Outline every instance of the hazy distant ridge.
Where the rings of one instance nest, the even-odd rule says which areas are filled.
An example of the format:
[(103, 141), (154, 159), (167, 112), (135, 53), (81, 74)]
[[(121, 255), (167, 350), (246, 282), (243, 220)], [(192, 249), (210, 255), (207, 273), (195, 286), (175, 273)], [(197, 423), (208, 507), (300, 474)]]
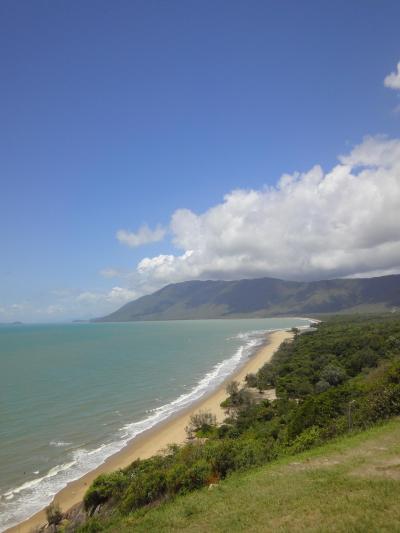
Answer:
[(294, 282), (270, 278), (246, 279), (235, 281), (191, 281), (169, 285), (154, 293), (128, 303), (110, 315), (96, 319), (96, 321), (119, 322), (123, 321), (244, 317), (257, 317), (312, 313), (326, 313), (350, 311), (380, 311), (400, 307), (400, 274), (382, 277), (355, 279), (340, 279), (310, 282)]

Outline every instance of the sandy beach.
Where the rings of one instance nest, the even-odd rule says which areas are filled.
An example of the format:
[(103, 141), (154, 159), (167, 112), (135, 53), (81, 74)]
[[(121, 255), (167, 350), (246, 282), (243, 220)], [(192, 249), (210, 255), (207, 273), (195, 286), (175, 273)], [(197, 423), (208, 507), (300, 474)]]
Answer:
[[(186, 438), (185, 428), (188, 424), (192, 414), (201, 410), (208, 410), (216, 415), (219, 423), (226, 417), (219, 404), (226, 398), (225, 390), (227, 382), (234, 380), (242, 382), (247, 374), (254, 373), (264, 364), (269, 361), (279, 346), (283, 341), (292, 337), (292, 333), (287, 331), (276, 331), (268, 334), (266, 343), (234, 373), (214, 391), (203, 397), (186, 409), (180, 411), (175, 415), (133, 439), (126, 447), (116, 454), (110, 457), (100, 466), (77, 480), (70, 483), (56, 495), (55, 499), (64, 511), (81, 501), (88, 487), (99, 474), (116, 470), (125, 467), (138, 458), (147, 458), (157, 453), (172, 443), (183, 443)], [(42, 510), (17, 526), (6, 530), (10, 532), (28, 533), (33, 529), (46, 523), (45, 511)]]

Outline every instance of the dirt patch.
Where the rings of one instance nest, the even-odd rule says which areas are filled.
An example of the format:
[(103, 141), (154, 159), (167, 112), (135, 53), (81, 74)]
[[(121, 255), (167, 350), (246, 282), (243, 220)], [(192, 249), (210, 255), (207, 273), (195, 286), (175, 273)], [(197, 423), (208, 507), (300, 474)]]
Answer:
[(338, 465), (349, 466), (349, 474), (363, 476), (378, 476), (395, 479), (400, 479), (400, 422), (397, 429), (387, 434), (378, 436), (351, 448), (340, 451), (333, 451), (328, 455), (321, 457), (308, 458), (301, 461), (294, 461), (289, 463), (288, 467), (293, 470), (300, 471), (334, 467)]
[(351, 475), (361, 477), (365, 477), (382, 478), (389, 479), (400, 480), (400, 457), (392, 458), (385, 460), (374, 461), (374, 462), (365, 464), (361, 467), (359, 467), (348, 473)]
[(333, 458), (316, 458), (316, 459), (301, 461), (303, 462), (292, 462), (288, 465), (292, 470), (301, 471), (317, 469), (321, 468), (325, 468), (334, 467), (342, 463), (340, 461)]
[(272, 401), (277, 399), (276, 393), (276, 389), (269, 389), (262, 391), (261, 392), (253, 388), (247, 388), (251, 395), (253, 400), (257, 402), (257, 403), (262, 401), (263, 400), (267, 400)]

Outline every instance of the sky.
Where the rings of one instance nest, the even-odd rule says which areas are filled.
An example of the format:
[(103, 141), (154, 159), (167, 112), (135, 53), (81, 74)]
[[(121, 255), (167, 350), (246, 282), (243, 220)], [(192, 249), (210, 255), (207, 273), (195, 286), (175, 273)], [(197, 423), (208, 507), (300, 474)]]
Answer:
[(0, 15), (0, 321), (52, 322), (101, 316), (131, 300), (170, 283), (193, 279), (232, 279), (267, 276), (301, 280), (377, 275), (400, 272), (400, 47), (400, 4), (397, 0), (245, 1), (101, 1), (1, 0)]

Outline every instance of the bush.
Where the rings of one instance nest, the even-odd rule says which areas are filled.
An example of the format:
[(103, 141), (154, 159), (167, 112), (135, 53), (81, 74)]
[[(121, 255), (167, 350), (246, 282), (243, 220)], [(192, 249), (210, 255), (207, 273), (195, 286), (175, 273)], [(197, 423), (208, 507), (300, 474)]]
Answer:
[(317, 395), (312, 395), (307, 398), (292, 412), (287, 428), (289, 441), (293, 440), (305, 430), (313, 426), (317, 426), (323, 428), (328, 426), (330, 422), (346, 413), (349, 400), (351, 399), (351, 394), (349, 389), (344, 385), (341, 387), (333, 387), (322, 393)]
[(221, 403), (221, 407), (224, 408), (227, 415), (233, 418), (237, 417), (241, 411), (248, 409), (254, 402), (250, 391), (246, 388), (239, 389), (239, 385), (235, 380), (227, 386), (226, 390), (229, 395), (228, 398)]
[(183, 463), (179, 463), (172, 466), (168, 471), (166, 475), (166, 482), (167, 492), (170, 494), (174, 494), (182, 492), (185, 485), (184, 479), (186, 475), (187, 469)]
[(257, 388), (263, 390), (271, 387), (275, 387), (276, 383), (276, 374), (271, 363), (267, 363), (256, 373), (257, 384)]
[(329, 383), (329, 385), (336, 386), (340, 384), (344, 381), (346, 377), (346, 373), (344, 369), (334, 364), (329, 364), (321, 371), (320, 378), (325, 381)]
[(323, 378), (316, 383), (315, 389), (316, 387), (316, 392), (319, 393), (324, 392), (330, 388), (330, 384), (326, 381)]
[(186, 432), (189, 438), (192, 438), (200, 433), (202, 434), (198, 436), (206, 436), (212, 429), (216, 427), (217, 423), (216, 416), (209, 411), (200, 411), (192, 415), (191, 414), (189, 425), (185, 429)]
[(52, 502), (46, 509), (46, 517), (49, 525), (57, 525), (62, 521), (63, 517), (59, 504), (55, 502)]
[(242, 439), (235, 444), (234, 465), (234, 470), (241, 470), (249, 468), (256, 465), (260, 465), (264, 463), (267, 455), (265, 447), (260, 441), (253, 438), (254, 439)]
[(364, 398), (358, 402), (354, 411), (354, 423), (359, 426), (365, 427), (384, 419), (400, 414), (400, 385), (397, 384), (390, 383), (384, 387), (373, 390)]
[(220, 478), (224, 478), (229, 473), (234, 470), (235, 462), (234, 443), (235, 441), (228, 438), (222, 439), (224, 440), (210, 441), (205, 447), (205, 458), (210, 464), (214, 473)]
[(309, 449), (317, 445), (322, 443), (322, 432), (320, 427), (312, 426), (298, 435), (291, 446), (290, 451), (294, 453), (298, 453)]
[(347, 365), (349, 372), (353, 375), (357, 375), (364, 368), (368, 368), (373, 367), (377, 365), (378, 357), (376, 353), (368, 347), (366, 349), (355, 352), (349, 359)]
[(96, 478), (85, 494), (84, 499), (84, 505), (86, 510), (89, 511), (94, 510), (99, 505), (103, 504), (111, 498), (121, 494), (123, 490), (126, 486), (128, 481), (126, 474), (120, 470), (107, 474), (102, 474)]
[(121, 510), (125, 513), (130, 512), (141, 507), (158, 500), (166, 494), (167, 488), (166, 474), (164, 470), (154, 468), (147, 471), (141, 471), (132, 479), (124, 495), (121, 505)]
[(254, 388), (257, 388), (258, 386), (258, 381), (256, 375), (252, 373), (248, 373), (245, 378), (246, 384), (248, 387)]
[(207, 484), (213, 476), (213, 471), (210, 463), (204, 459), (201, 459), (193, 464), (188, 470), (186, 474), (186, 482), (184, 486), (187, 492), (201, 487)]

